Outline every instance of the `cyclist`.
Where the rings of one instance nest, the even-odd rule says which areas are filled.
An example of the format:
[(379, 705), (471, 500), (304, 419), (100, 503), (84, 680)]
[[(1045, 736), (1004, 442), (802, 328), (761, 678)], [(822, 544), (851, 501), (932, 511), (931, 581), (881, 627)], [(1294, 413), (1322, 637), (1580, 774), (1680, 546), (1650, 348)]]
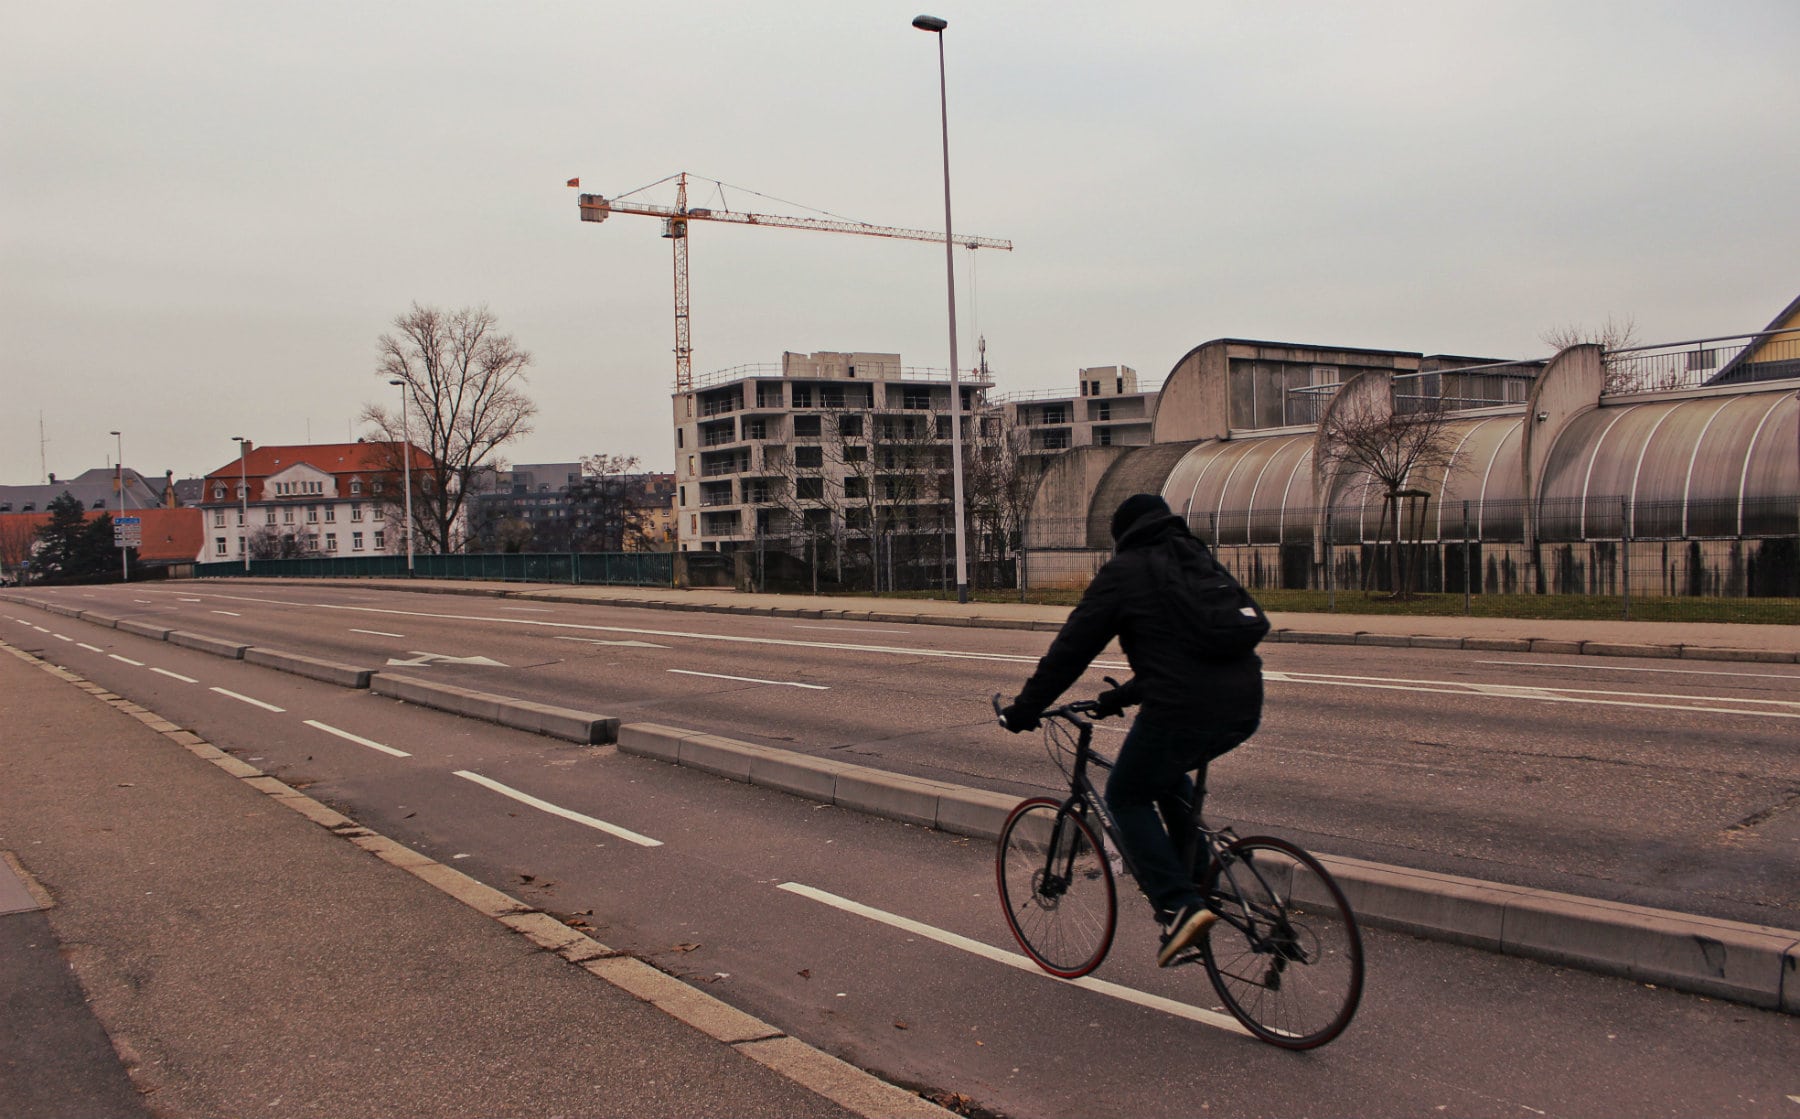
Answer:
[(1169, 608), (1167, 591), (1153, 575), (1157, 550), (1197, 550), (1211, 568), (1210, 553), (1159, 495), (1136, 494), (1123, 501), (1110, 522), (1116, 553), (1099, 571), (1032, 674), (1003, 714), (1004, 726), (1015, 734), (1037, 728), (1041, 713), (1084, 673), (1093, 659), (1117, 636), (1134, 675), (1128, 682), (1099, 694), (1097, 714), (1105, 718), (1139, 702), (1143, 706), (1121, 747), (1104, 792), (1141, 889), (1155, 909), (1163, 931), (1158, 966), (1165, 966), (1200, 939), (1217, 919), (1184, 868), (1181, 853), (1192, 840), (1192, 818), (1204, 794), (1207, 763), (1248, 739), (1259, 725), (1263, 699), (1261, 660), (1253, 651), (1216, 661), (1185, 639)]

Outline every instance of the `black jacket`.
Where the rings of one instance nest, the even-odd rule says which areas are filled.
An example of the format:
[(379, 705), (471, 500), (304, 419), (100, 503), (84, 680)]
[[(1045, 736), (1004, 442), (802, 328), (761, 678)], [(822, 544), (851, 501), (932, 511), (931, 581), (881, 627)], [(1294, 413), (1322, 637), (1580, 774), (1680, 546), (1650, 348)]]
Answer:
[(1205, 660), (1186, 644), (1150, 570), (1156, 549), (1197, 549), (1211, 557), (1178, 516), (1152, 512), (1131, 525), (1119, 539), (1114, 558), (1101, 568), (1018, 696), (1017, 703), (1034, 714), (1053, 704), (1116, 636), (1135, 674), (1125, 687), (1129, 702), (1142, 702), (1144, 717), (1202, 726), (1258, 720), (1263, 700), (1261, 661), (1253, 652), (1225, 662)]

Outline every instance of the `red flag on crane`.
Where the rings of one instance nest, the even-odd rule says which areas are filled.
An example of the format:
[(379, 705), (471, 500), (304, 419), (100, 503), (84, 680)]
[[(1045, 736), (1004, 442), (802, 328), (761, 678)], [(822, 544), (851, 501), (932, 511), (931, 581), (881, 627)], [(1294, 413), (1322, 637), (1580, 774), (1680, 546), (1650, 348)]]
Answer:
[(572, 178), (567, 181), (567, 186), (573, 188), (578, 188), (580, 185), (580, 181), (578, 177), (576, 178)]

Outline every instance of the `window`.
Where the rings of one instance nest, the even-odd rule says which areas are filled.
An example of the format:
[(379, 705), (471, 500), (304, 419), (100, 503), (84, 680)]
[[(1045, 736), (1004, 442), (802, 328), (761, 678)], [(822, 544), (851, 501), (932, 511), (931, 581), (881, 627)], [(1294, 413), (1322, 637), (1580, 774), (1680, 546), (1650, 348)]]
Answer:
[(1041, 423), (1048, 425), (1062, 424), (1068, 422), (1064, 407), (1059, 404), (1044, 407), (1042, 414)]
[(380, 550), (385, 549), (385, 534), (381, 531), (376, 531), (373, 535), (373, 541), (375, 549)]
[(265, 523), (273, 526), (276, 522), (276, 509), (270, 508), (265, 511)]
[(246, 496), (246, 488), (244, 484), (240, 482), (234, 488), (236, 497), (241, 500)]
[(360, 551), (364, 550), (364, 534), (359, 531), (351, 533), (352, 545), (352, 551)]
[(319, 519), (318, 510), (318, 506), (308, 506), (306, 510), (306, 518), (308, 523), (317, 523)]
[(803, 477), (795, 479), (795, 495), (797, 499), (806, 500), (821, 500), (824, 495), (824, 479), (820, 477)]
[(349, 491), (351, 495), (359, 495), (362, 491), (362, 483), (358, 480), (354, 480), (349, 483)]
[(433, 492), (434, 485), (432, 477), (426, 476), (420, 480), (419, 485), (421, 491), (428, 494)]
[(865, 498), (868, 493), (868, 485), (866, 479), (854, 476), (843, 478), (843, 493), (846, 498)]
[(215, 540), (215, 548), (217, 556), (223, 556), (227, 555), (227, 542), (225, 537), (217, 537)]
[(372, 482), (372, 492), (378, 495), (382, 493), (384, 488), (384, 483), (379, 480)]
[(795, 415), (793, 419), (794, 437), (799, 438), (816, 438), (822, 435), (822, 417), (818, 415)]
[(677, 445), (678, 449), (684, 447), (684, 429), (677, 427)]
[(747, 440), (762, 440), (767, 438), (767, 428), (765, 419), (758, 418), (756, 419), (746, 419), (743, 423), (743, 438)]
[(796, 467), (805, 468), (820, 468), (823, 464), (823, 449), (816, 446), (797, 446), (792, 449)]
[(214, 527), (225, 527), (225, 512), (223, 509), (215, 510), (214, 519)]
[(283, 523), (292, 525), (294, 522), (294, 509), (290, 507), (282, 509)]
[(105, 509), (105, 499), (98, 499), (93, 502), (92, 508), (96, 510), (101, 510)]
[(678, 487), (678, 504), (683, 505), (687, 504), (685, 485)]
[(1112, 417), (1111, 412), (1110, 401), (1099, 404), (1096, 408), (1093, 417), (1095, 420), (1110, 420)]
[(792, 407), (797, 409), (813, 407), (813, 386), (804, 384), (795, 384), (792, 389)]
[(240, 508), (236, 514), (236, 525), (241, 528), (245, 526), (246, 520), (244, 510)]
[(1108, 446), (1112, 445), (1112, 437), (1113, 433), (1111, 428), (1097, 428), (1095, 432), (1095, 441), (1098, 446)]
[(336, 533), (325, 533), (325, 550), (328, 552), (336, 552), (338, 549)]
[(335, 505), (327, 505), (324, 509), (324, 521), (327, 523), (335, 523)]
[(868, 455), (868, 447), (861, 445), (847, 445), (842, 448), (842, 455), (844, 463), (859, 463), (867, 461)]
[(864, 428), (863, 417), (859, 415), (842, 415), (837, 418), (837, 426), (840, 436), (851, 437), (860, 437), (863, 433)]
[(377, 505), (372, 508), (372, 520), (376, 522), (383, 522), (385, 519), (385, 510), (383, 506)]
[(245, 537), (241, 536), (237, 536), (237, 551), (240, 556), (244, 554), (246, 550), (246, 544)]
[(363, 509), (361, 503), (352, 503), (350, 509), (350, 518), (353, 523), (360, 523), (363, 519)]
[(902, 401), (903, 408), (917, 410), (929, 409), (931, 407), (930, 388), (910, 387), (903, 388)]
[(214, 493), (215, 500), (220, 500), (224, 499), (225, 489), (222, 485), (215, 486)]

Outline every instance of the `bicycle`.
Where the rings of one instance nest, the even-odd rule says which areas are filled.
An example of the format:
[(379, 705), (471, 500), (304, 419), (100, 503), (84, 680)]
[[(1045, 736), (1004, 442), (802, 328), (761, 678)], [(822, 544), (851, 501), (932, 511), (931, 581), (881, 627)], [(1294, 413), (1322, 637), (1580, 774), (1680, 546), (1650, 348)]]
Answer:
[[(1287, 1050), (1304, 1050), (1324, 1045), (1344, 1031), (1359, 1005), (1364, 975), (1362, 942), (1356, 919), (1341, 889), (1317, 859), (1293, 843), (1273, 836), (1238, 837), (1230, 828), (1208, 828), (1195, 805), (1190, 810), (1195, 835), (1183, 857), (1190, 874), (1204, 852), (1204, 871), (1194, 879), (1219, 919), (1198, 943), (1169, 962), (1171, 967), (1200, 962), (1228, 1011), (1257, 1038)], [(1083, 977), (1104, 962), (1117, 928), (1116, 861), (1131, 868), (1109, 808), (1087, 772), (1090, 765), (1110, 770), (1112, 761), (1092, 747), (1094, 701), (1076, 701), (1042, 712), (1047, 749), (1070, 783), (1066, 800), (1042, 797), (1026, 799), (1008, 814), (997, 843), (996, 878), (1007, 922), (1022, 950), (1046, 972), (1067, 979)]]

